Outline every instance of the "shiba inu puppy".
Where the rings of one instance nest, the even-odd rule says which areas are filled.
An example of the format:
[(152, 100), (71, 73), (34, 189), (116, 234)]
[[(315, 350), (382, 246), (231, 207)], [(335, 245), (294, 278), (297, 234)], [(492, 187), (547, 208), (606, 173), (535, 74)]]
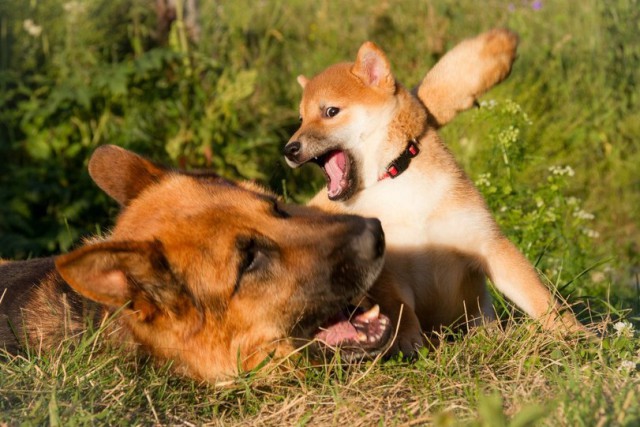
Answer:
[(91, 240), (78, 249), (57, 257), (0, 264), (0, 346), (13, 353), (26, 344), (35, 349), (56, 347), (64, 339), (85, 331), (87, 316), (97, 324), (108, 315), (114, 316), (105, 335), (117, 345), (138, 349), (159, 360), (171, 360), (178, 373), (212, 382), (243, 369), (252, 369), (269, 355), (285, 356), (298, 345), (314, 340), (320, 349), (339, 347), (350, 356), (378, 354), (388, 344), (392, 324), (374, 308), (367, 311), (347, 312), (349, 302), (368, 291), (383, 266), (385, 240), (379, 221), (348, 215), (328, 215), (315, 208), (287, 205), (254, 184), (229, 182), (212, 174), (181, 172), (160, 167), (129, 151), (113, 146), (102, 146), (95, 151), (88, 166), (93, 180), (123, 207), (111, 233), (105, 238)]
[(387, 238), (387, 256), (381, 276), (369, 293), (384, 313), (400, 326), (396, 347), (407, 353), (422, 344), (421, 330), (426, 332), (495, 316), (484, 280), (487, 275), (498, 289), (546, 328), (581, 329), (571, 313), (564, 311), (541, 282), (535, 270), (516, 247), (502, 234), (480, 194), (441, 141), (436, 131), (462, 111), (472, 106), (480, 95), (509, 75), (519, 39), (509, 30), (496, 29), (462, 42), (447, 54), (427, 73), (414, 95), (397, 82), (392, 73), (389, 61), (381, 49), (369, 41), (361, 45), (355, 62), (333, 65), (311, 79), (297, 77), (303, 91), (300, 107), (301, 125), (284, 148), (287, 163), (293, 168), (309, 162), (318, 164), (325, 172), (328, 191), (319, 193), (309, 204), (330, 212), (357, 214), (380, 218)]

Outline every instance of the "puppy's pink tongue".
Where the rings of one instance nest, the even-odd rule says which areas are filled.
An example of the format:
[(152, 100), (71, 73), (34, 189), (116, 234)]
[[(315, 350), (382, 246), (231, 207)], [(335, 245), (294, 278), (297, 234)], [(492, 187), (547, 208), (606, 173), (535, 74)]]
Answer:
[(333, 197), (341, 192), (346, 184), (345, 176), (346, 166), (346, 157), (343, 151), (335, 151), (329, 154), (324, 166), (326, 172), (329, 180), (328, 185), (328, 192), (330, 197)]

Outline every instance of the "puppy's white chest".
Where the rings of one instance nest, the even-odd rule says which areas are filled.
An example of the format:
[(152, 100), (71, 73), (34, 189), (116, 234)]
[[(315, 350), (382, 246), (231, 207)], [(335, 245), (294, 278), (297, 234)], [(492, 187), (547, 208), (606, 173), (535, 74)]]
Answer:
[(406, 175), (393, 180), (382, 181), (362, 192), (356, 201), (350, 207), (350, 211), (363, 216), (377, 217), (382, 223), (387, 242), (391, 246), (421, 246), (430, 242), (430, 222), (439, 212), (444, 202), (450, 182), (444, 177), (427, 180), (415, 174), (410, 174), (408, 170)]

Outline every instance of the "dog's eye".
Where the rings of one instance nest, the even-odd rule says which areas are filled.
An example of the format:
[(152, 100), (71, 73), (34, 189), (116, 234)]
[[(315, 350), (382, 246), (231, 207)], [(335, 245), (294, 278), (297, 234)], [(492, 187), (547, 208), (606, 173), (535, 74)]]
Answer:
[(268, 260), (266, 255), (253, 238), (240, 238), (236, 243), (240, 259), (237, 269), (237, 273), (233, 292), (234, 296), (239, 290), (244, 277), (258, 271), (264, 267)]
[(336, 116), (340, 111), (340, 109), (336, 107), (330, 107), (326, 108), (324, 113), (325, 117), (330, 118), (332, 118)]
[(299, 116), (299, 121), (302, 122), (303, 121), (303, 117), (301, 116)]
[(268, 276), (273, 263), (280, 257), (279, 252), (277, 247), (274, 242), (263, 236), (253, 236), (246, 235), (237, 237), (236, 245), (238, 261), (236, 278), (233, 292), (234, 296), (241, 288), (242, 284), (260, 283)]
[(266, 261), (266, 256), (264, 252), (254, 246), (251, 250), (245, 252), (242, 262), (241, 268), (244, 274), (259, 270), (263, 265)]
[(258, 245), (255, 239), (251, 238), (243, 238), (238, 241), (237, 245), (241, 258), (239, 266), (239, 276), (246, 273), (249, 273), (256, 270), (260, 267), (261, 262), (265, 260), (265, 255)]

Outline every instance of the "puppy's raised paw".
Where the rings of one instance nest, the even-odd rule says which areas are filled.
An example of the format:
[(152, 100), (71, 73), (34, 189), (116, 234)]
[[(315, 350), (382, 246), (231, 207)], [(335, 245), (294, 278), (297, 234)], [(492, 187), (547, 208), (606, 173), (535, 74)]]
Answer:
[(442, 126), (450, 121), (460, 112), (471, 108), (479, 97), (508, 76), (516, 56), (516, 52), (519, 39), (516, 33), (506, 29), (497, 28), (463, 41), (442, 57), (438, 62), (427, 74), (417, 89), (417, 96), (424, 104), (434, 118), (436, 127)]

